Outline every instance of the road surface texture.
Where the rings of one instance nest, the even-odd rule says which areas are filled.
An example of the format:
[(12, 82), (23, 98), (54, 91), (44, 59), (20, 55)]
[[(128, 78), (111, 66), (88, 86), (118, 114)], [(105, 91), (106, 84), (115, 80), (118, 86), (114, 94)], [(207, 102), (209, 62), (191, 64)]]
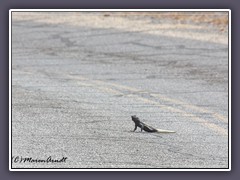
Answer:
[[(114, 12), (109, 13), (101, 12), (12, 12), (12, 168), (19, 168), (225, 168), (229, 168), (228, 153), (228, 34), (226, 29), (219, 29), (218, 26), (210, 23), (187, 20), (188, 15), (198, 17), (197, 13), (186, 13), (184, 18), (178, 20), (169, 18), (149, 16), (140, 13)], [(144, 122), (156, 128), (172, 130), (177, 132), (167, 134), (140, 132), (132, 132), (134, 125), (131, 119), (131, 115), (136, 115)], [(226, 12), (217, 13), (213, 16), (220, 17), (227, 17)], [(47, 159), (58, 160), (61, 162), (43, 162)]]

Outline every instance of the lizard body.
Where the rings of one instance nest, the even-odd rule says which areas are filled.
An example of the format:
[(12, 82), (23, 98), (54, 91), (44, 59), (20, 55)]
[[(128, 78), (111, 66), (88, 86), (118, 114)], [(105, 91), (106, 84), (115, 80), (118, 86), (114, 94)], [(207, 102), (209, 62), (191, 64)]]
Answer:
[(133, 131), (134, 131), (138, 128), (137, 127), (141, 128), (141, 132), (143, 130), (147, 132), (151, 132), (152, 134), (152, 132), (167, 133), (172, 133), (175, 131), (172, 131), (160, 129), (153, 128), (153, 127), (146, 124), (140, 121), (139, 118), (134, 115), (135, 116), (130, 116), (132, 117), (132, 121), (135, 123), (135, 127)]

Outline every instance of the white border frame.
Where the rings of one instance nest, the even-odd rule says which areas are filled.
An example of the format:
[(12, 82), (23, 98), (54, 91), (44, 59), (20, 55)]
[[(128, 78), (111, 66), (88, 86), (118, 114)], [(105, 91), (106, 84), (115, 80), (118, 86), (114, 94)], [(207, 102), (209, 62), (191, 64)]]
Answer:
[[(229, 9), (10, 9), (9, 12), (9, 170), (12, 171), (231, 171), (231, 10)], [(153, 169), (123, 169), (119, 168), (109, 169), (95, 169), (73, 168), (69, 169), (65, 168), (61, 169), (57, 168), (56, 169), (46, 168), (36, 169), (32, 168), (28, 168), (16, 169), (11, 167), (12, 163), (12, 136), (11, 138), (12, 132), (11, 125), (12, 117), (12, 51), (11, 47), (12, 37), (12, 12), (38, 12), (78, 12), (76, 11), (83, 12), (90, 12), (94, 11), (103, 12), (113, 12), (117, 11), (128, 12), (149, 12), (153, 11), (166, 12), (189, 12), (194, 11), (209, 12), (213, 11), (220, 12), (220, 11), (224, 12), (228, 12), (229, 16), (228, 17), (229, 22), (228, 27), (228, 67), (229, 71), (228, 78), (228, 86), (229, 84), (228, 91), (228, 123), (229, 127), (228, 132), (228, 141), (229, 147), (228, 146), (229, 155), (228, 153), (229, 159), (228, 157), (229, 163), (229, 169), (200, 169), (196, 168), (192, 169)]]

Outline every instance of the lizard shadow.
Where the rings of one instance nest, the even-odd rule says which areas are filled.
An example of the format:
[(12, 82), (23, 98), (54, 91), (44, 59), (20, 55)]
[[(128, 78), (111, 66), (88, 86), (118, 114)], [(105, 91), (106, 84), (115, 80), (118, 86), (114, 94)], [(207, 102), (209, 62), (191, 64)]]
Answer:
[(158, 133), (150, 132), (141, 131), (143, 132), (139, 131), (133, 131), (131, 130), (127, 131), (127, 130), (123, 132), (132, 133), (139, 133), (143, 134), (150, 135), (161, 138), (163, 137)]

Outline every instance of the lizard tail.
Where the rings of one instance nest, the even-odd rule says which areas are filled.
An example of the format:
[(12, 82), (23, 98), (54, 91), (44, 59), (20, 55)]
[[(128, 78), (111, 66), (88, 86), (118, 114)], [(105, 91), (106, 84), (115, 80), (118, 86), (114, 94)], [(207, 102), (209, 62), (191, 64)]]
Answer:
[(175, 131), (166, 130), (162, 129), (157, 129), (157, 132), (160, 133), (175, 133)]

